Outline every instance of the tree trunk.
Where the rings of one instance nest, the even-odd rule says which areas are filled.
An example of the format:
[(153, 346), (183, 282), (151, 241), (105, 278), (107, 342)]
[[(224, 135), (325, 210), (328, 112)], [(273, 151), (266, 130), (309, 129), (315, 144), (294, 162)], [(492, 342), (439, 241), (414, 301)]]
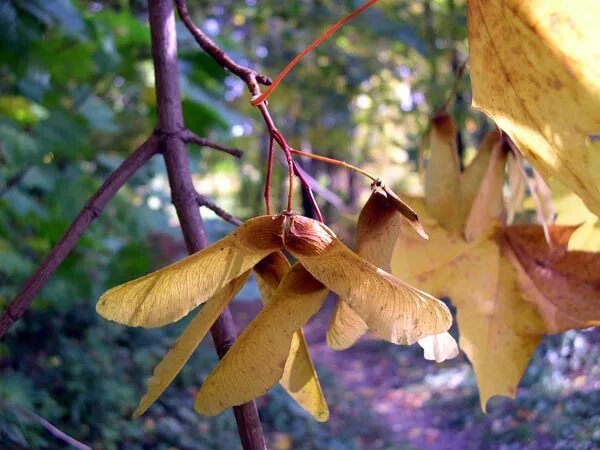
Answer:
[[(179, 132), (184, 129), (178, 75), (177, 48), (173, 0), (149, 0), (149, 19), (152, 38), (152, 54), (155, 68), (157, 107), (160, 130), (167, 136), (164, 154), (172, 196), (188, 251), (194, 253), (206, 247), (208, 240), (198, 206), (189, 166), (187, 150)], [(258, 414), (254, 401), (233, 408), (243, 449), (262, 450), (266, 448)], [(219, 358), (223, 357), (235, 340), (236, 336), (235, 326), (229, 309), (225, 310), (211, 329), (212, 335)]]

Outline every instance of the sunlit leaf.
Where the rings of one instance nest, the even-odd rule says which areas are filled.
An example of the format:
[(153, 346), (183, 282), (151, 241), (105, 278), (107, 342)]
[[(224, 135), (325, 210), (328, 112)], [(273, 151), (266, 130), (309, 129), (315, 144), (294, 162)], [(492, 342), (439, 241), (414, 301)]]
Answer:
[(507, 217), (507, 224), (512, 224), (517, 213), (523, 211), (524, 207), (523, 203), (525, 199), (527, 181), (523, 172), (523, 168), (520, 166), (521, 162), (516, 157), (512, 151), (508, 153), (507, 162), (507, 173), (510, 195), (506, 201)]
[(430, 236), (428, 241), (417, 239), (409, 228), (403, 224), (392, 262), (392, 272), (406, 281), (435, 295), (449, 297), (456, 306), (461, 348), (467, 355), (473, 365), (479, 387), (481, 404), (484, 411), (489, 398), (496, 395), (515, 396), (518, 384), (536, 348), (544, 334), (596, 325), (600, 314), (600, 287), (598, 280), (600, 254), (568, 252), (565, 246), (573, 227), (550, 227), (554, 245), (550, 248), (545, 240), (543, 230), (540, 226), (503, 227), (497, 222), (472, 241), (466, 241), (462, 235), (446, 231), (428, 214), (424, 201), (416, 199), (410, 202), (417, 211)]
[(111, 289), (102, 295), (97, 305), (97, 312), (106, 318), (129, 326), (157, 327), (173, 322), (184, 316), (192, 309), (205, 302), (232, 280), (250, 269), (265, 256), (280, 248), (283, 223), (283, 216), (261, 216), (248, 221), (226, 237), (201, 251), (163, 269)]
[(589, 211), (579, 197), (565, 187), (554, 179), (549, 182), (553, 196), (553, 201), (557, 214), (556, 223), (563, 225), (580, 225), (574, 232), (569, 240), (568, 246), (569, 250), (576, 250), (600, 252), (600, 219)]
[[(461, 176), (461, 188), (464, 207), (465, 221), (472, 208), (473, 203), (480, 189), (481, 184), (488, 169), (490, 158), (495, 147), (501, 144), (502, 136), (501, 132), (497, 128), (487, 134), (482, 141), (475, 157), (465, 169)], [(447, 171), (451, 175), (453, 169), (448, 168)], [(447, 177), (447, 174), (442, 175)]]
[(600, 48), (597, 44), (597, 25), (600, 21), (600, 3), (593, 1), (566, 2), (559, 0), (470, 0), (468, 4), (468, 22), (473, 104), (491, 116), (502, 129), (509, 135), (532, 165), (546, 178), (555, 177), (582, 198), (591, 211), (600, 214), (600, 153), (592, 141), (592, 136), (600, 131)]
[(456, 144), (456, 127), (451, 117), (445, 113), (432, 118), (429, 139), (431, 153), (429, 159), (425, 179), (425, 196), (428, 207), (434, 217), (449, 230), (456, 231), (461, 227), (462, 212), (460, 178), (460, 166)]
[[(215, 415), (231, 406), (241, 404), (262, 395), (282, 378), (290, 350), (293, 344), (295, 334), (321, 307), (328, 293), (328, 289), (315, 279), (300, 265), (296, 264), (285, 276), (269, 302), (242, 333), (215, 369), (204, 382), (196, 398), (196, 409), (200, 414)], [(291, 378), (284, 380), (294, 392), (302, 388), (308, 380)], [(316, 416), (325, 421), (328, 414), (326, 404), (321, 404), (321, 413)], [(313, 376), (310, 370), (298, 371), (308, 377)], [(299, 354), (295, 361), (302, 361)]]
[(476, 238), (487, 230), (498, 218), (503, 208), (503, 189), (504, 177), (508, 148), (500, 140), (493, 148), (488, 162), (488, 166), (473, 202), (464, 227), (464, 234), (467, 240), (471, 240)]
[(249, 276), (250, 270), (233, 280), (220, 290), (209, 300), (192, 320), (160, 363), (155, 367), (153, 375), (148, 381), (147, 391), (140, 401), (139, 405), (133, 413), (133, 417), (139, 417), (154, 403), (171, 383), (189, 359), (221, 313), (246, 282)]

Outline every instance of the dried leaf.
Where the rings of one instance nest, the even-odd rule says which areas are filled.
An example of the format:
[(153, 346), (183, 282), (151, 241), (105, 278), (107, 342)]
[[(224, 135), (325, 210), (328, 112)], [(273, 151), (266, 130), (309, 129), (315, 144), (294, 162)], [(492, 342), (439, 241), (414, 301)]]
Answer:
[(147, 391), (140, 401), (139, 405), (133, 414), (134, 419), (141, 416), (160, 396), (175, 378), (191, 356), (221, 313), (248, 280), (250, 270), (233, 280), (215, 294), (203, 307), (189, 324), (177, 340), (175, 344), (159, 364), (155, 367), (153, 375), (148, 381)]
[(523, 211), (524, 207), (523, 203), (525, 198), (527, 181), (520, 165), (521, 161), (517, 159), (514, 153), (511, 150), (508, 154), (507, 165), (507, 172), (510, 195), (506, 203), (507, 215), (507, 224), (513, 224), (516, 214)]
[(471, 240), (475, 239), (496, 222), (503, 208), (503, 188), (506, 159), (508, 148), (500, 141), (493, 147), (484, 176), (474, 200), (469, 214), (464, 227), (464, 233), (467, 240)]
[(551, 248), (545, 241), (543, 232), (539, 226), (512, 226), (505, 229), (504, 234), (505, 238), (523, 270), (542, 297), (542, 301), (537, 295), (535, 298), (545, 322), (547, 332), (555, 333), (574, 328), (582, 328), (600, 325), (600, 254), (567, 250), (567, 245), (575, 227), (550, 227), (551, 240), (554, 244)]
[[(294, 340), (294, 335), (321, 307), (328, 293), (328, 289), (318, 282), (300, 265), (296, 263), (284, 277), (269, 303), (259, 313), (238, 338), (234, 344), (203, 384), (196, 398), (196, 409), (200, 414), (215, 415), (232, 406), (241, 404), (262, 395), (282, 378), (288, 356)], [(289, 386), (295, 393), (305, 385), (307, 380), (288, 379)], [(316, 415), (322, 420), (327, 420), (327, 406), (323, 403), (321, 413)], [(302, 370), (298, 372), (310, 375), (308, 370)]]
[(425, 196), (428, 207), (432, 215), (447, 229), (451, 231), (458, 231), (462, 225), (462, 214), (460, 175), (460, 165), (456, 143), (456, 127), (451, 117), (445, 112), (432, 119), (429, 139), (431, 151), (425, 177)]
[(488, 399), (494, 395), (514, 396), (518, 382), (535, 348), (541, 339), (541, 335), (532, 333), (529, 327), (536, 330), (535, 322), (540, 322), (533, 307), (522, 301), (518, 293), (516, 274), (510, 265), (501, 264), (500, 248), (496, 242), (496, 229), (492, 228), (475, 240), (469, 242), (456, 233), (450, 233), (437, 224), (427, 213), (424, 203), (415, 201), (411, 205), (416, 208), (430, 235), (430, 241), (416, 240), (403, 225), (392, 262), (392, 272), (410, 283), (436, 295), (449, 297), (457, 308), (457, 319), (460, 335), (460, 346), (473, 364), (480, 392), (481, 405), (484, 410)]
[(596, 1), (566, 2), (559, 0), (469, 0), (468, 5), (468, 22), (473, 104), (491, 116), (512, 139), (532, 165), (547, 179), (555, 177), (581, 197), (591, 211), (600, 214), (600, 152), (594, 149), (594, 141), (590, 138), (600, 130), (600, 48), (597, 44), (597, 25), (600, 21), (600, 3)]
[(284, 216), (261, 216), (248, 221), (226, 237), (201, 251), (163, 269), (111, 289), (102, 295), (96, 307), (98, 313), (107, 319), (131, 326), (158, 327), (171, 323), (183, 317), (192, 309), (205, 302), (232, 280), (250, 269), (265, 256), (281, 248)]
[(502, 137), (500, 130), (496, 129), (487, 134), (482, 141), (475, 157), (462, 173), (461, 178), (461, 186), (464, 209), (464, 221), (472, 209), (473, 203), (480, 189), (481, 184), (488, 169), (490, 158), (495, 147), (501, 143)]
[(313, 276), (345, 300), (348, 304), (364, 321), (371, 330), (381, 337), (398, 344), (411, 344), (425, 336), (444, 332), (451, 326), (452, 317), (446, 306), (434, 297), (411, 286), (375, 266), (351, 251), (323, 224), (304, 217), (296, 216), (290, 218), (284, 238), (285, 246)]
[[(318, 421), (326, 421), (328, 417), (328, 409), (319, 380), (308, 350), (303, 331), (300, 329), (293, 334), (289, 354), (285, 364), (284, 371), (280, 383), (289, 395), (302, 407), (306, 410)], [(276, 252), (268, 256), (259, 263), (255, 268), (258, 284), (265, 304), (269, 304), (274, 293), (291, 266), (281, 252)]]
[(550, 227), (554, 245), (552, 249), (545, 243), (542, 226), (502, 227), (498, 222), (472, 241), (467, 241), (460, 235), (446, 231), (429, 215), (423, 200), (415, 200), (410, 203), (417, 211), (430, 236), (430, 241), (417, 240), (410, 229), (403, 224), (392, 260), (392, 272), (408, 282), (437, 296), (449, 296), (457, 309), (457, 318), (460, 334), (460, 346), (473, 364), (480, 392), (481, 405), (484, 411), (489, 398), (496, 395), (515, 396), (518, 384), (536, 347), (545, 333), (554, 333), (570, 328), (588, 327), (598, 323), (600, 298), (600, 254), (568, 252), (565, 247), (573, 228)]

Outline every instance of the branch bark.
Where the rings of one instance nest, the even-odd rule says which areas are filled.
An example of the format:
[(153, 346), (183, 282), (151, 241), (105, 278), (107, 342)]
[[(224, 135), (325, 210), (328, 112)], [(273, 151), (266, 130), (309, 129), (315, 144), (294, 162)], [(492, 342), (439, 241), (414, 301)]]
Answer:
[(127, 181), (153, 156), (160, 150), (160, 138), (155, 134), (150, 137), (136, 150), (111, 174), (100, 188), (88, 201), (59, 242), (51, 251), (38, 269), (27, 281), (13, 300), (8, 304), (0, 317), (0, 337), (2, 337), (13, 324), (22, 317), (31, 304), (34, 298), (45, 285), (50, 277), (75, 246), (83, 234), (94, 220), (98, 217), (107, 204)]
[(185, 129), (182, 133), (182, 139), (187, 143), (192, 143), (201, 147), (207, 147), (221, 151), (229, 154), (240, 159), (243, 155), (243, 151), (236, 148), (229, 147), (212, 141), (206, 138), (200, 137), (196, 135), (196, 134), (189, 130)]
[(197, 192), (196, 191), (196, 195), (198, 206), (205, 207), (211, 210), (219, 217), (225, 221), (231, 224), (236, 226), (240, 226), (243, 222), (239, 219), (226, 211), (211, 200), (205, 196)]
[[(165, 135), (170, 136), (166, 143), (164, 154), (173, 201), (189, 253), (197, 252), (207, 245), (207, 238), (198, 206), (198, 202), (190, 171), (187, 151), (180, 133), (184, 128), (178, 77), (177, 46), (173, 6), (173, 0), (149, 0), (149, 19), (152, 41), (152, 52), (154, 63), (156, 82), (156, 90), (159, 127)], [(240, 438), (244, 449), (261, 450), (266, 448), (258, 413), (253, 401), (234, 408)], [(221, 359), (234, 342), (236, 335), (235, 328), (230, 310), (226, 309), (215, 323), (211, 331), (218, 355)]]
[(181, 20), (193, 36), (202, 49), (205, 51), (222, 67), (237, 76), (246, 83), (252, 95), (258, 95), (260, 91), (258, 84), (270, 85), (272, 82), (270, 78), (255, 71), (236, 62), (194, 24), (188, 12), (185, 0), (175, 0), (179, 16)]

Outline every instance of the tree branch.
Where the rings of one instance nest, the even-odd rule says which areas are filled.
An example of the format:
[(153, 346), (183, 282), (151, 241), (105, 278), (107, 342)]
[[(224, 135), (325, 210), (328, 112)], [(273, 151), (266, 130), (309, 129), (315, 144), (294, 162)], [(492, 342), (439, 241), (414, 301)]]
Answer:
[(193, 36), (198, 44), (220, 65), (244, 81), (247, 85), (252, 95), (258, 95), (260, 91), (257, 84), (270, 85), (273, 81), (268, 77), (259, 73), (254, 70), (239, 64), (228, 55), (198, 27), (192, 21), (187, 8), (185, 0), (175, 0), (179, 16), (184, 24)]
[[(182, 21), (198, 43), (215, 61), (245, 82), (249, 90), (253, 96), (259, 96), (261, 93), (258, 83), (265, 85), (271, 85), (273, 81), (269, 78), (259, 74), (255, 71), (236, 62), (230, 57), (198, 27), (193, 23), (188, 12), (185, 0), (175, 0), (179, 16)], [(320, 218), (322, 218), (318, 205), (313, 194), (313, 189), (319, 192), (323, 192), (323, 188), (308, 174), (294, 162), (286, 161), (285, 163), (294, 174), (300, 179), (303, 189)], [(272, 138), (276, 128), (269, 116), (265, 104), (260, 108), (267, 127)], [(343, 205), (342, 201), (335, 202), (336, 198), (335, 194), (331, 193), (326, 199), (331, 202), (332, 200), (338, 205)], [(284, 153), (286, 150), (282, 142), (276, 141), (283, 145)]]
[(90, 198), (69, 228), (36, 271), (27, 281), (16, 296), (6, 307), (0, 317), (0, 336), (1, 338), (14, 323), (19, 320), (30, 306), (34, 298), (45, 285), (50, 277), (75, 246), (83, 234), (94, 220), (99, 216), (103, 209), (119, 190), (136, 172), (142, 166), (154, 155), (160, 150), (160, 143), (158, 134), (153, 134), (120, 165), (107, 179), (97, 192)]
[(239, 226), (243, 223), (241, 220), (224, 210), (220, 207), (214, 202), (203, 195), (197, 192), (196, 191), (196, 196), (199, 207), (200, 206), (206, 207), (214, 212), (218, 216), (225, 221), (232, 224), (232, 225)]
[(30, 420), (39, 424), (51, 434), (62, 441), (79, 450), (92, 450), (91, 447), (73, 438), (56, 427), (42, 417), (22, 406), (16, 403), (10, 402), (10, 405), (19, 413), (25, 416)]
[[(189, 253), (197, 252), (206, 246), (208, 242), (203, 223), (198, 207), (198, 202), (190, 171), (187, 151), (180, 132), (184, 129), (179, 81), (176, 34), (173, 7), (173, 0), (149, 0), (149, 19), (152, 41), (152, 52), (156, 83), (156, 91), (159, 126), (169, 137), (164, 154), (173, 201)], [(266, 447), (258, 414), (254, 401), (233, 408), (243, 449), (262, 450)], [(213, 338), (218, 355), (221, 359), (232, 345), (237, 334), (230, 311), (226, 308), (211, 329)]]
[(192, 143), (201, 147), (207, 147), (215, 149), (229, 154), (240, 159), (243, 155), (243, 151), (235, 148), (228, 147), (212, 141), (206, 138), (201, 137), (194, 134), (191, 130), (185, 129), (181, 135), (182, 139), (187, 143)]

